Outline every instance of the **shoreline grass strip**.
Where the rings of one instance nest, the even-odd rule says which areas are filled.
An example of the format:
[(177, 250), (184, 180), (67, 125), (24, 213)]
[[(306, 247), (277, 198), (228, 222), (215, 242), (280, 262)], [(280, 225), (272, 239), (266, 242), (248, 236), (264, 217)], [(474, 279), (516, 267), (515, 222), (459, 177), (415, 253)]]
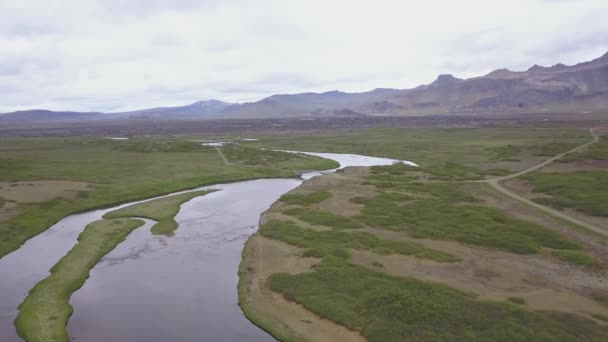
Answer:
[(205, 190), (201, 191), (196, 191), (157, 199), (129, 206), (113, 211), (106, 213), (103, 217), (107, 219), (116, 218), (140, 217), (152, 219), (158, 222), (151, 228), (151, 232), (156, 235), (164, 235), (168, 236), (172, 235), (178, 226), (174, 219), (178, 212), (182, 204), (196, 197), (202, 196), (218, 190)]
[(51, 275), (38, 283), (31, 291), (19, 308), (19, 314), (15, 322), (18, 334), (28, 342), (70, 342), (66, 326), (73, 309), (69, 302), (71, 295), (81, 287), (89, 276), (89, 272), (102, 257), (110, 252), (134, 230), (144, 224), (143, 220), (127, 219), (113, 219), (96, 221), (88, 225), (78, 237), (78, 243), (56, 264), (50, 269)]

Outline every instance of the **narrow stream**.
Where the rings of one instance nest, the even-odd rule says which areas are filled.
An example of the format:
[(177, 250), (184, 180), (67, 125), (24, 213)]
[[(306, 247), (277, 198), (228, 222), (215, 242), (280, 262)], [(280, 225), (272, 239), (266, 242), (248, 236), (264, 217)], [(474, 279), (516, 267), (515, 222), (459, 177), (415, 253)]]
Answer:
[[(237, 296), (238, 270), (243, 246), (250, 235), (257, 231), (259, 216), (283, 194), (301, 185), (302, 179), (261, 179), (257, 180), (209, 186), (191, 190), (212, 189), (221, 190), (183, 204), (176, 219), (180, 226), (173, 237), (153, 236), (150, 232), (151, 220), (131, 234), (91, 270), (89, 279), (70, 299), (75, 312), (67, 325), (72, 340), (89, 342), (122, 341), (147, 342), (164, 341), (274, 341), (272, 337), (249, 322), (239, 309)], [(13, 322), (18, 313), (17, 307), (36, 283), (48, 276), (48, 270), (73, 247), (79, 234), (87, 224), (100, 219), (106, 212), (138, 202), (133, 202), (113, 208), (68, 216), (44, 232), (29, 240), (18, 250), (0, 259), (0, 342), (22, 341), (16, 334)], [(340, 163), (340, 167), (355, 166), (390, 165), (397, 160), (353, 155), (305, 152), (309, 154), (335, 160)], [(300, 178), (308, 179), (325, 172), (307, 172)]]

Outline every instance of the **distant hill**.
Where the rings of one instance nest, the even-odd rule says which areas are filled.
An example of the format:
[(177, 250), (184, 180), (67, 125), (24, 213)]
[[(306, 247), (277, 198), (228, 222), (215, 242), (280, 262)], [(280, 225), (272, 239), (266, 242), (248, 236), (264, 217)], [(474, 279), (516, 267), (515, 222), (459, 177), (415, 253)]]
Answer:
[(307, 116), (320, 111), (337, 112), (343, 109), (352, 109), (388, 96), (398, 94), (400, 90), (394, 89), (384, 89), (380, 88), (368, 92), (356, 93), (348, 93), (337, 91), (332, 91), (320, 93), (282, 94), (270, 96), (259, 101), (228, 107), (225, 111), (221, 113), (221, 117), (230, 118), (265, 118), (295, 116)]
[(58, 122), (98, 121), (106, 119), (106, 115), (98, 112), (75, 112), (65, 111), (57, 112), (59, 111), (40, 110), (34, 109), (36, 110), (31, 110), (17, 111), (0, 115), (0, 124), (10, 124), (33, 123)]
[(389, 114), (396, 115), (434, 113), (463, 113), (472, 112), (477, 113), (561, 110), (589, 110), (608, 109), (608, 53), (592, 61), (570, 66), (559, 64), (549, 67), (535, 65), (526, 71), (515, 72), (504, 69), (494, 71), (485, 76), (462, 80), (449, 75), (441, 75), (433, 83), (408, 90), (404, 90), (375, 102), (356, 107), (359, 112), (371, 114)]
[(143, 117), (161, 119), (196, 119), (215, 114), (220, 113), (233, 104), (216, 100), (209, 100), (207, 101), (200, 101), (189, 105), (173, 107), (162, 107), (119, 113), (112, 113), (113, 116), (138, 118)]
[(64, 122), (136, 118), (164, 120), (176, 119), (235, 118), (267, 118), (296, 117), (309, 118), (335, 116), (350, 117), (368, 115), (408, 115), (462, 113), (500, 113), (562, 111), (591, 111), (608, 109), (608, 53), (599, 58), (572, 66), (562, 64), (546, 67), (535, 65), (523, 72), (516, 72), (505, 69), (496, 70), (484, 76), (461, 80), (451, 75), (440, 75), (434, 82), (411, 89), (394, 89), (382, 88), (360, 93), (348, 93), (337, 91), (318, 93), (284, 94), (273, 95), (256, 102), (236, 104), (215, 100), (201, 101), (185, 106), (153, 108), (120, 113), (74, 112), (58, 112), (43, 110), (19, 111), (0, 115), (0, 124), (13, 123)]
[(18, 111), (4, 114), (0, 114), (0, 124), (21, 124), (51, 122), (70, 122), (93, 121), (109, 120), (132, 119), (157, 119), (161, 120), (180, 119), (202, 119), (214, 114), (220, 113), (228, 107), (235, 105), (217, 100), (209, 100), (207, 101), (200, 101), (189, 105), (172, 107), (161, 107), (125, 112), (106, 113), (94, 112), (72, 112), (41, 110), (32, 110)]

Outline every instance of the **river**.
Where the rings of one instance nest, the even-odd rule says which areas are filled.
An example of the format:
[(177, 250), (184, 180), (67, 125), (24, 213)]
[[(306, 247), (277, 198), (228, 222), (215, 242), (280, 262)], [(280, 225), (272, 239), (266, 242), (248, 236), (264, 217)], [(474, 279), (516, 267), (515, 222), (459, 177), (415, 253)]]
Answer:
[[(153, 236), (149, 230), (153, 222), (148, 220), (95, 266), (84, 286), (72, 295), (71, 302), (75, 312), (67, 325), (72, 340), (88, 342), (115, 341), (145, 342), (166, 341), (275, 341), (272, 337), (247, 320), (238, 306), (237, 285), (241, 253), (246, 240), (257, 231), (259, 217), (282, 195), (300, 185), (302, 181), (334, 170), (301, 174), (301, 179), (264, 179), (208, 186), (190, 190), (216, 189), (220, 190), (184, 203), (176, 217), (179, 227), (172, 237)], [(18, 250), (0, 259), (0, 342), (22, 341), (16, 335), (13, 322), (18, 313), (17, 307), (35, 284), (49, 275), (49, 269), (74, 246), (80, 233), (87, 224), (100, 219), (106, 212), (144, 201), (137, 201), (112, 208), (73, 215), (64, 218), (44, 232), (29, 240)], [(308, 154), (336, 160), (342, 168), (350, 166), (390, 165), (397, 160), (354, 155), (305, 152)]]

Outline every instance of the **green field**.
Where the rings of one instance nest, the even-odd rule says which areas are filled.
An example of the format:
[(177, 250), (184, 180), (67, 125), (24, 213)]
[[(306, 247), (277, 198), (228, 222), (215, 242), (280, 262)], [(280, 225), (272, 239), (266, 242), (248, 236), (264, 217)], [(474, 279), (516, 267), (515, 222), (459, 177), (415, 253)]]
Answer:
[[(385, 191), (372, 198), (359, 197), (352, 199), (355, 203), (364, 205), (360, 216), (354, 218), (373, 227), (406, 232), (413, 237), (443, 240), (453, 240), (468, 244), (485, 246), (520, 254), (536, 254), (544, 247), (548, 248), (576, 250), (581, 248), (578, 244), (546, 228), (533, 223), (516, 219), (498, 209), (482, 205), (465, 189), (466, 183), (428, 183), (418, 181), (412, 174), (426, 173), (423, 167), (420, 171), (402, 165), (372, 167), (372, 174), (368, 178), (370, 183)], [(444, 174), (449, 174), (450, 167)]]
[(414, 242), (397, 241), (379, 238), (373, 234), (362, 232), (344, 232), (336, 230), (319, 231), (303, 228), (290, 221), (273, 221), (266, 222), (260, 229), (260, 234), (268, 238), (282, 241), (305, 249), (304, 256), (325, 257), (334, 257), (348, 259), (350, 255), (349, 249), (370, 250), (383, 255), (393, 254), (410, 255), (420, 258), (444, 262), (453, 262), (461, 260), (451, 254), (427, 248)]
[(272, 275), (269, 280), (270, 288), (283, 294), (286, 299), (297, 302), (321, 317), (334, 321), (360, 333), (370, 342), (401, 341), (563, 341), (604, 341), (608, 333), (608, 328), (577, 316), (552, 312), (539, 312), (520, 309), (518, 305), (507, 302), (487, 302), (475, 300), (475, 296), (443, 285), (407, 278), (394, 277), (334, 258), (323, 261), (314, 271), (291, 275), (283, 273)]
[(552, 250), (551, 254), (561, 260), (571, 264), (584, 267), (590, 269), (600, 269), (605, 265), (587, 254), (581, 251), (573, 250), (558, 250)]
[(151, 232), (156, 235), (172, 235), (177, 228), (177, 223), (174, 219), (178, 213), (181, 205), (193, 198), (205, 195), (213, 191), (196, 191), (183, 194), (166, 197), (130, 206), (106, 213), (103, 217), (107, 219), (116, 218), (142, 217), (151, 219), (158, 222), (151, 228)]
[[(582, 149), (558, 159), (552, 167), (524, 175), (520, 177), (531, 189), (532, 195), (525, 195), (535, 202), (561, 210), (572, 210), (577, 211), (584, 221), (589, 219), (584, 216), (594, 216), (598, 219), (608, 217), (608, 169), (604, 168), (608, 160), (608, 136), (600, 136), (598, 140)], [(560, 253), (556, 255), (569, 262), (588, 266), (593, 264), (591, 260), (586, 261), (571, 253)], [(559, 148), (552, 149), (550, 153), (564, 152), (569, 148), (573, 148), (565, 143), (555, 143)], [(597, 227), (601, 227), (601, 223), (596, 223)]]
[[(16, 249), (29, 238), (43, 231), (62, 218), (74, 213), (117, 204), (210, 184), (258, 178), (279, 177), (294, 177), (296, 171), (302, 170), (335, 168), (335, 161), (293, 154), (248, 149), (240, 155), (243, 159), (226, 166), (214, 148), (202, 146), (198, 142), (156, 138), (121, 141), (95, 138), (13, 138), (0, 140), (0, 181), (61, 180), (83, 181), (89, 183), (88, 190), (79, 192), (74, 198), (57, 198), (42, 202), (19, 203), (15, 215), (4, 221), (0, 219), (0, 257)], [(266, 165), (247, 164), (248, 160), (256, 160), (263, 157)], [(254, 157), (248, 157), (248, 151)]]
[(337, 229), (353, 229), (362, 228), (363, 225), (349, 218), (326, 211), (310, 209), (311, 208), (293, 208), (283, 211), (284, 214), (292, 216), (311, 224), (316, 225), (320, 225), (330, 227)]
[(534, 192), (542, 193), (550, 195), (552, 197), (542, 197), (534, 200), (540, 203), (545, 204), (558, 208), (572, 208), (590, 215), (608, 217), (608, 171), (580, 171), (576, 172), (552, 173), (538, 172), (522, 177), (532, 185)]
[[(458, 255), (427, 247), (418, 242), (386, 238), (397, 235), (382, 230), (394, 231), (414, 239), (454, 241), (467, 245), (467, 256), (479, 254), (480, 261), (494, 264), (490, 255), (509, 260), (505, 252), (519, 254), (503, 272), (507, 273), (532, 259), (559, 265), (569, 264), (584, 272), (597, 275), (603, 272), (605, 264), (584, 241), (558, 230), (551, 226), (514, 217), (511, 212), (493, 206), (484, 196), (493, 191), (489, 185), (476, 182), (490, 174), (513, 173), (501, 167), (505, 159), (515, 160), (561, 153), (589, 139), (585, 132), (579, 131), (564, 144), (554, 137), (537, 139), (531, 137), (499, 147), (478, 145), (463, 147), (464, 132), (476, 131), (481, 136), (486, 130), (457, 130), (455, 144), (468, 150), (472, 154), (461, 159), (434, 160), (438, 156), (454, 147), (439, 147), (418, 168), (401, 164), (371, 167), (370, 173), (344, 172), (330, 182), (327, 189), (302, 194), (302, 190), (284, 196), (280, 201), (291, 206), (274, 209), (276, 213), (290, 216), (306, 223), (272, 219), (258, 231), (263, 237), (284, 242), (300, 248), (299, 256), (320, 258), (320, 262), (301, 274), (275, 273), (266, 280), (268, 288), (283, 295), (285, 299), (300, 304), (321, 318), (328, 319), (357, 332), (370, 341), (604, 341), (608, 328), (590, 319), (602, 320), (602, 314), (586, 315), (534, 310), (535, 303), (509, 292), (501, 301), (479, 300), (477, 295), (443, 284), (407, 277), (394, 277), (397, 259), (405, 269), (422, 263), (386, 257), (397, 253), (457, 266), (463, 259)], [(352, 196), (350, 201), (360, 207), (360, 214), (349, 217), (322, 210), (319, 204), (332, 196), (356, 195), (359, 188), (364, 195)], [(248, 317), (288, 340), (297, 336), (284, 329), (290, 324), (256, 313), (255, 304), (246, 304)], [(466, 279), (473, 284), (484, 281), (503, 270), (486, 265), (477, 269), (473, 261), (475, 276)], [(304, 147), (294, 146), (299, 140), (280, 142), (282, 148), (313, 150), (325, 141), (323, 137), (303, 143)], [(447, 272), (444, 279), (461, 278), (448, 272), (469, 272), (458, 267), (451, 271), (446, 267), (436, 273)], [(578, 185), (583, 198), (589, 187), (575, 177), (572, 190)], [(399, 158), (394, 146), (386, 146), (381, 155)], [(412, 274), (436, 274), (416, 267)], [(566, 275), (560, 278), (565, 284), (573, 280)], [(591, 198), (602, 192), (589, 189)], [(374, 148), (374, 141), (367, 141), (369, 150)], [(457, 281), (452, 286), (467, 288)], [(354, 230), (364, 225), (366, 232)], [(355, 255), (355, 251), (372, 252)], [(402, 153), (409, 148), (400, 145)], [(469, 143), (478, 142), (469, 136)], [(494, 134), (501, 130), (488, 129)], [(376, 137), (378, 142), (387, 137)], [(339, 152), (365, 152), (349, 150)], [(527, 280), (520, 280), (523, 287)]]
[(332, 196), (330, 192), (323, 190), (318, 190), (320, 191), (315, 191), (305, 195), (301, 194), (286, 194), (281, 197), (280, 200), (281, 201), (288, 204), (299, 205), (305, 205), (316, 204), (328, 199)]
[(569, 155), (560, 160), (560, 162), (567, 162), (583, 160), (608, 160), (608, 136), (600, 136), (598, 142), (583, 150)]
[(260, 141), (248, 142), (247, 146), (267, 147), (288, 150), (342, 153), (353, 153), (374, 156), (411, 160), (422, 165), (428, 165), (446, 162), (455, 162), (467, 164), (484, 163), (505, 158), (504, 149), (514, 151), (505, 153), (516, 160), (520, 160), (520, 152), (529, 150), (533, 155), (539, 146), (554, 143), (582, 144), (590, 139), (587, 129), (568, 128), (516, 127), (501, 127), (499, 128), (380, 128), (356, 131), (312, 134), (308, 133), (290, 134), (259, 135)]
[(122, 219), (96, 221), (88, 225), (78, 237), (78, 242), (51, 270), (51, 275), (37, 284), (30, 292), (28, 296), (19, 308), (20, 312), (15, 322), (19, 335), (29, 342), (66, 342), (70, 341), (66, 328), (67, 322), (72, 313), (72, 308), (68, 301), (71, 295), (84, 284), (89, 275), (90, 269), (105, 255), (111, 251), (135, 229), (143, 224), (142, 220)]
[[(259, 229), (262, 236), (286, 242), (301, 249), (300, 256), (322, 258), (314, 271), (296, 275), (278, 274), (271, 277), (268, 286), (321, 316), (359, 331), (371, 341), (436, 339), (472, 340), (533, 340), (548, 337), (553, 340), (571, 340), (574, 335), (589, 340), (600, 340), (606, 329), (578, 316), (525, 310), (520, 298), (499, 303), (478, 301), (474, 295), (442, 285), (385, 274), (383, 263), (373, 261), (371, 270), (351, 263), (352, 250), (363, 250), (382, 256), (394, 254), (412, 256), (418, 259), (452, 265), (462, 260), (459, 256), (411, 241), (389, 239), (371, 233), (374, 229), (396, 231), (413, 238), (455, 241), (472, 246), (561, 261), (593, 272), (605, 267), (581, 243), (538, 224), (514, 218), (501, 210), (488, 206), (474, 194), (486, 185), (469, 182), (522, 169), (521, 163), (588, 141), (588, 133), (581, 129), (549, 128), (504, 128), (463, 129), (402, 129), (386, 128), (328, 134), (300, 134), (260, 136), (261, 140), (223, 147), (224, 161), (215, 149), (190, 140), (155, 138), (120, 141), (92, 138), (51, 138), (3, 139), (0, 145), (0, 181), (68, 180), (86, 182), (89, 187), (74, 194), (40, 202), (18, 202), (15, 215), (0, 223), (0, 258), (68, 214), (210, 184), (265, 177), (294, 177), (297, 171), (335, 168), (335, 162), (313, 157), (263, 150), (256, 147), (363, 154), (413, 160), (421, 167), (402, 165), (373, 167), (369, 176), (352, 185), (375, 189), (376, 195), (355, 196), (351, 201), (362, 209), (360, 215), (350, 217), (318, 208), (319, 204), (332, 197), (331, 189), (284, 195), (282, 213), (301, 222), (270, 220)], [(81, 235), (79, 243), (53, 268), (51, 276), (38, 284), (23, 304), (17, 324), (20, 334), (32, 341), (66, 341), (65, 324), (71, 313), (68, 298), (86, 279), (89, 269), (140, 223), (115, 217), (146, 217), (159, 221), (152, 229), (155, 234), (171, 234), (177, 226), (174, 218), (181, 204), (206, 192), (194, 192), (150, 201), (108, 213), (104, 218), (114, 218), (89, 225)], [(601, 212), (603, 200), (603, 178), (591, 170), (567, 175), (537, 172), (526, 178), (542, 191), (554, 195), (552, 205)], [(601, 148), (584, 152), (600, 157), (603, 153)]]
[(243, 165), (256, 166), (272, 168), (278, 167), (298, 169), (302, 170), (303, 161), (307, 161), (306, 166), (313, 170), (320, 170), (339, 167), (338, 163), (334, 161), (330, 161), (305, 155), (300, 155), (295, 159), (293, 154), (276, 151), (260, 149), (233, 144), (227, 144), (222, 149), (224, 154), (229, 161)]

